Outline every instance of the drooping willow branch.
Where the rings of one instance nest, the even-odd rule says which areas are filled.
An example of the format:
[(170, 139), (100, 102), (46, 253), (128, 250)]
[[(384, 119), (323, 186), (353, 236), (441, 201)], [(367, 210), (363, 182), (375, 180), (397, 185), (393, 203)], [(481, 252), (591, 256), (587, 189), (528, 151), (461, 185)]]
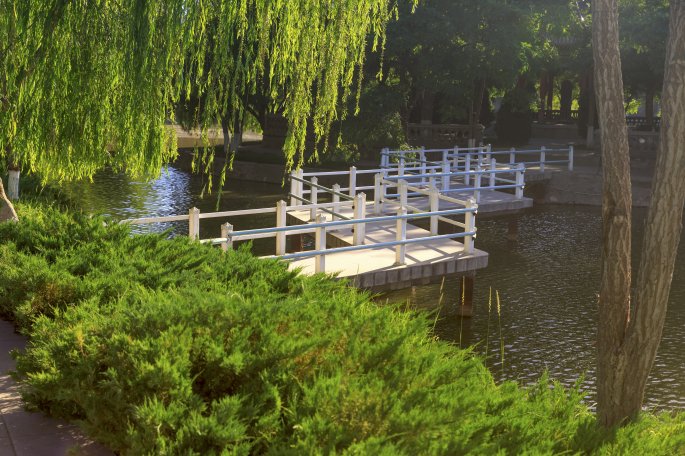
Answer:
[(9, 43), (8, 52), (0, 53), (0, 85), (4, 102), (0, 108), (0, 151), (11, 149), (24, 170), (38, 172), (45, 180), (64, 180), (90, 177), (105, 165), (137, 177), (155, 177), (162, 166), (176, 155), (175, 136), (163, 124), (174, 116), (175, 106), (193, 95), (203, 100), (197, 121), (203, 129), (240, 114), (248, 97), (264, 97), (274, 105), (280, 104), (290, 127), (284, 150), (290, 165), (301, 159), (308, 129), (314, 132), (317, 141), (322, 141), (350, 93), (360, 72), (369, 38), (375, 47), (383, 46), (386, 23), (397, 13), (394, 0), (0, 0), (0, 42)]

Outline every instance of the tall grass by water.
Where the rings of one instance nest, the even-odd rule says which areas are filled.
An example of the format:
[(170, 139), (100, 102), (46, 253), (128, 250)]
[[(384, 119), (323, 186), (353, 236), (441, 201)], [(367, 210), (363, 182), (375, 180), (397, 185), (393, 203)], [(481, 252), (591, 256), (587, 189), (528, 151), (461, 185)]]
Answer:
[[(645, 416), (639, 423), (611, 432), (599, 430), (578, 389), (567, 389), (543, 376), (536, 386), (525, 389), (510, 381), (498, 385), (473, 351), (436, 340), (431, 331), (433, 317), (392, 305), (375, 305), (369, 295), (323, 276), (306, 277), (288, 270), (284, 263), (257, 259), (244, 249), (227, 253), (183, 239), (168, 240), (162, 235), (131, 236), (127, 227), (104, 225), (102, 219), (37, 203), (21, 203), (19, 223), (0, 225), (0, 312), (30, 338), (26, 353), (18, 353), (17, 378), (22, 381), (24, 398), (31, 407), (80, 422), (91, 435), (121, 454), (430, 454), (519, 454), (586, 453), (609, 454), (672, 454), (685, 452), (685, 421), (682, 416)], [(495, 292), (495, 301), (499, 320), (500, 300)]]

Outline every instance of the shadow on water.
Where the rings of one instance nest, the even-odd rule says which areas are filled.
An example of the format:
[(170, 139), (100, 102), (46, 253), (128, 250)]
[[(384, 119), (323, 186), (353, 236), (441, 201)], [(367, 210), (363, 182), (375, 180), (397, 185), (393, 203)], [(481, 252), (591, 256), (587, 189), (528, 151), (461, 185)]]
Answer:
[[(597, 322), (597, 297), (599, 285), (601, 236), (601, 213), (599, 208), (563, 206), (542, 206), (519, 216), (519, 242), (506, 241), (507, 219), (479, 220), (476, 247), (490, 253), (488, 268), (478, 272), (474, 300), (474, 318), (461, 320), (457, 313), (459, 298), (459, 279), (446, 279), (441, 316), (435, 331), (441, 339), (464, 345), (476, 345), (477, 352), (488, 357), (488, 364), (496, 378), (517, 380), (524, 384), (534, 383), (545, 369), (550, 372), (550, 377), (570, 386), (581, 376), (585, 375), (584, 389), (590, 403), (594, 401)], [(685, 408), (685, 251), (681, 243), (663, 337), (647, 390), (646, 406), (660, 408)], [(435, 309), (440, 299), (440, 283), (391, 293), (383, 297), (393, 301), (409, 301), (416, 307)], [(488, 337), (487, 319), (489, 287), (500, 292), (502, 305), (502, 338), (505, 345), (504, 370), (500, 363), (500, 343), (494, 301)], [(634, 213), (634, 245), (639, 247), (646, 211), (639, 210)]]
[[(440, 338), (464, 345), (476, 345), (476, 351), (488, 355), (488, 364), (497, 379), (514, 379), (526, 384), (535, 382), (544, 370), (566, 385), (571, 385), (584, 373), (589, 402), (593, 401), (601, 222), (601, 214), (598, 208), (563, 206), (542, 206), (519, 215), (519, 243), (507, 241), (507, 219), (478, 220), (477, 247), (490, 253), (489, 266), (477, 274), (473, 318), (461, 320), (457, 313), (459, 279), (446, 279), (443, 289), (443, 298), (436, 333)], [(194, 205), (204, 212), (213, 212), (216, 206), (216, 194), (199, 198), (204, 184), (201, 178), (170, 167), (158, 180), (148, 183), (134, 182), (120, 175), (105, 173), (98, 175), (93, 184), (74, 184), (66, 190), (86, 211), (103, 213), (117, 219), (184, 214)], [(685, 257), (681, 249), (674, 276), (668, 315), (661, 345), (648, 387), (646, 402), (649, 407), (685, 408)], [(272, 206), (280, 199), (285, 199), (287, 190), (277, 185), (228, 180), (218, 209), (224, 211)], [(440, 301), (441, 285), (435, 284), (386, 294), (383, 299), (410, 303), (415, 307), (436, 310)], [(501, 294), (502, 339), (505, 345), (504, 369), (500, 363), (500, 340), (494, 303), (488, 337), (487, 320), (488, 295), (490, 287)], [(274, 215), (265, 215), (230, 219), (236, 229), (274, 226)], [(136, 227), (137, 232), (171, 230), (178, 235), (187, 235), (187, 222)], [(219, 236), (221, 220), (202, 219), (201, 238)], [(258, 240), (254, 245), (256, 254), (270, 254), (274, 252), (273, 240)], [(645, 212), (635, 211), (635, 246), (639, 246)]]

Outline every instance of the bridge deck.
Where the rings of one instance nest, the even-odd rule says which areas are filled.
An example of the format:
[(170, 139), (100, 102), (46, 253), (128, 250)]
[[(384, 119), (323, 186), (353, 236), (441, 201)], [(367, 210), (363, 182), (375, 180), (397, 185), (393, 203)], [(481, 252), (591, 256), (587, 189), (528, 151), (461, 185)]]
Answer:
[[(467, 274), (486, 267), (488, 262), (488, 253), (476, 249), (470, 254), (464, 251), (463, 243), (450, 239), (438, 239), (420, 243), (406, 245), (406, 265), (395, 265), (395, 247), (390, 247), (331, 254), (325, 255), (326, 271), (350, 280), (357, 286), (375, 290), (400, 289), (441, 279), (445, 275)], [(366, 223), (364, 244), (371, 244), (396, 241), (396, 223)], [(327, 244), (341, 246), (352, 245), (352, 228), (344, 228), (328, 231)], [(305, 274), (314, 274), (314, 258), (307, 258), (290, 262), (290, 268), (301, 268)], [(431, 232), (407, 222), (407, 239), (429, 237)], [(299, 224), (306, 223), (310, 218), (309, 212), (301, 211), (288, 214), (292, 222)], [(398, 206), (387, 204), (386, 215), (396, 212)], [(340, 215), (351, 217), (352, 213), (351, 208), (340, 209)], [(373, 213), (373, 205), (369, 203), (367, 207), (367, 213)], [(326, 219), (331, 221), (331, 215), (327, 214)]]
[[(533, 206), (533, 199), (526, 197), (518, 199), (513, 194), (492, 190), (481, 190), (478, 205), (478, 214), (496, 215), (498, 213), (509, 213), (522, 210)], [(411, 198), (409, 204), (422, 210), (429, 210), (429, 200), (427, 196)], [(473, 190), (462, 192), (458, 191), (447, 193), (448, 197), (465, 200), (473, 197)], [(454, 204), (443, 201), (439, 201), (439, 210), (453, 209), (459, 207)], [(456, 190), (465, 186), (452, 183), (451, 189)], [(397, 206), (393, 209), (396, 211), (399, 206)]]

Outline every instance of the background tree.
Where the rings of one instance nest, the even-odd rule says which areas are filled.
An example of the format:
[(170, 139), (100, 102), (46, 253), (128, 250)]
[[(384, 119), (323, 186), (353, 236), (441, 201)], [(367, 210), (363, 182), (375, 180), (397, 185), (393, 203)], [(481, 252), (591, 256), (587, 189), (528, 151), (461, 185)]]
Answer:
[(672, 0), (670, 7), (669, 34), (666, 50), (665, 78), (662, 93), (662, 122), (660, 144), (652, 187), (652, 199), (648, 213), (632, 308), (631, 300), (631, 186), (628, 141), (624, 111), (619, 38), (618, 6), (616, 0), (593, 0), (593, 41), (595, 68), (595, 79), (602, 135), (603, 173), (603, 231), (602, 272), (599, 301), (598, 372), (598, 419), (603, 425), (612, 426), (636, 417), (641, 409), (647, 379), (653, 364), (661, 338), (677, 249), (681, 237), (683, 209), (685, 198), (685, 107), (683, 103), (685, 97), (685, 0)]
[[(400, 20), (389, 25), (387, 48), (383, 56), (382, 73), (391, 79), (396, 78), (401, 82), (396, 85), (406, 99), (407, 109), (405, 115), (423, 105), (423, 117), (432, 121), (433, 111), (439, 113), (435, 121), (450, 122), (467, 120), (480, 110), (480, 100), (487, 89), (509, 87), (526, 65), (527, 47), (531, 39), (529, 9), (514, 2), (505, 2), (490, 0), (476, 2), (457, 0), (431, 0), (420, 3), (413, 15), (409, 14), (410, 4), (400, 4)], [(373, 73), (379, 71), (382, 65), (378, 62), (372, 62), (369, 70)], [(439, 92), (441, 103), (434, 103), (435, 97)]]
[(648, 129), (653, 129), (653, 119), (655, 115), (654, 100), (659, 93), (663, 84), (665, 51), (668, 28), (668, 0), (622, 0), (620, 4), (620, 43), (624, 82), (626, 91), (629, 98), (644, 97), (644, 106)]

